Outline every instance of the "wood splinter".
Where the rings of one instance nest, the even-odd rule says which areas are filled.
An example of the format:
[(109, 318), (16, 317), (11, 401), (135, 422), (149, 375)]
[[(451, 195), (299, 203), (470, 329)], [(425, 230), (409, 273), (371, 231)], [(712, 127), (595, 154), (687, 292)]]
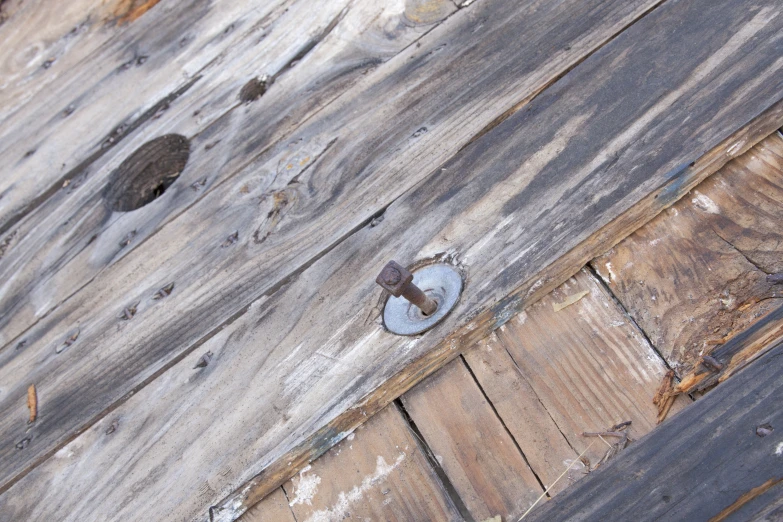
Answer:
[(28, 388), (27, 395), (27, 405), (30, 412), (29, 417), (28, 424), (32, 424), (36, 420), (37, 416), (37, 394), (35, 385), (31, 384)]

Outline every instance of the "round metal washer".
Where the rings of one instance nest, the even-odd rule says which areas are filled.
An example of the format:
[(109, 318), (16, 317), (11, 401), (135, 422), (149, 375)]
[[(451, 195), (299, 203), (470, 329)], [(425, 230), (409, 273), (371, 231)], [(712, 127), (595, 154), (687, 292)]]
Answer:
[(413, 283), (439, 304), (437, 310), (429, 316), (425, 316), (417, 307), (401, 297), (390, 296), (386, 303), (384, 311), (384, 323), (387, 329), (393, 333), (401, 335), (413, 335), (421, 333), (435, 326), (453, 309), (459, 299), (463, 284), (461, 276), (453, 267), (443, 264), (436, 264), (427, 266), (413, 273)]

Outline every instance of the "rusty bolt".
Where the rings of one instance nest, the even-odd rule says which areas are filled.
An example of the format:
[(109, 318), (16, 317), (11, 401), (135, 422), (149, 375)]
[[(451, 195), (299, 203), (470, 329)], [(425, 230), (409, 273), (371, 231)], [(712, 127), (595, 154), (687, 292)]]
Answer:
[(401, 296), (419, 308), (424, 315), (430, 315), (437, 310), (437, 303), (432, 299), (426, 296), (427, 295), (412, 282), (414, 276), (405, 268), (394, 261), (390, 261), (383, 269), (376, 279), (377, 283), (395, 297)]

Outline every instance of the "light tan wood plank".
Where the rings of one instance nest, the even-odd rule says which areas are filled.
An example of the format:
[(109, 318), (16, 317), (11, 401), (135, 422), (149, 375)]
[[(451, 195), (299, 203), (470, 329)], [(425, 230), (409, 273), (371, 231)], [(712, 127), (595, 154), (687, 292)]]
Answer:
[[(585, 454), (592, 466), (596, 465), (609, 449), (602, 441), (582, 436), (583, 432), (603, 432), (624, 421), (633, 421), (628, 433), (632, 439), (639, 439), (657, 425), (657, 410), (652, 401), (667, 368), (637, 328), (623, 315), (604, 288), (590, 273), (584, 270), (498, 330), (498, 344), (483, 344), (467, 356), (477, 376), (509, 428), (517, 438), (524, 452), (531, 443), (525, 439), (530, 427), (524, 422), (525, 416), (515, 401), (503, 396), (502, 389), (513, 386), (514, 380), (521, 379), (528, 384), (570, 446), (570, 451), (554, 445), (545, 445), (543, 449), (550, 454), (548, 462), (540, 458), (535, 451), (531, 451), (530, 462), (536, 471), (549, 477), (560, 475), (572, 461), (590, 445), (590, 450)], [(506, 350), (512, 358), (516, 372), (511, 373), (514, 379), (500, 383), (483, 359), (495, 357)], [(553, 306), (584, 292), (589, 292), (577, 302), (556, 312)], [(672, 414), (688, 403), (687, 397), (681, 397), (672, 409)], [(571, 479), (580, 477), (578, 473), (571, 473)], [(576, 465), (578, 470), (583, 472), (584, 466)]]
[[(215, 232), (189, 245), (194, 250), (172, 260), (194, 279), (157, 304), (153, 315), (159, 322), (174, 303), (189, 315), (176, 314), (181, 324), (158, 323), (132, 346), (161, 351), (171, 364), (152, 372), (148, 364), (131, 400), (139, 408), (139, 396), (168, 429), (154, 432), (168, 443), (154, 444), (161, 453), (151, 462), (172, 464), (182, 460), (165, 452), (196, 446), (200, 476), (209, 473), (220, 492), (237, 485), (238, 491), (219, 504), (226, 517), (236, 516), (398, 394), (444, 364), (461, 346), (469, 346), (667, 205), (726, 160), (729, 147), (738, 154), (744, 146), (732, 147), (740, 137), (749, 147), (761, 132), (779, 121), (777, 92), (765, 81), (782, 72), (774, 66), (779, 55), (768, 53), (768, 39), (779, 35), (774, 9), (749, 12), (741, 3), (728, 2), (713, 11), (697, 3), (668, 3), (593, 55), (523, 110), (515, 113), (466, 148), (430, 178), (391, 204), (382, 221), (357, 225), (331, 250), (320, 250), (317, 259), (301, 271), (265, 290), (253, 287), (265, 278), (246, 242), (236, 242), (234, 251), (221, 246), (231, 229)], [(417, 339), (399, 339), (384, 332), (373, 309), (381, 295), (374, 286), (374, 275), (389, 258), (420, 259), (451, 251), (470, 276), (459, 307), (436, 329)], [(705, 27), (716, 39), (701, 55), (693, 51), (696, 41), (704, 44), (705, 34), (677, 33), (682, 39), (673, 51), (670, 42), (664, 47), (685, 61), (662, 60), (659, 81), (650, 81), (649, 56), (659, 56), (661, 43), (645, 36), (663, 23)], [(254, 262), (252, 276), (233, 287), (208, 288), (213, 274), (241, 277), (233, 263), (211, 267), (214, 273), (197, 275), (190, 262), (203, 261), (209, 252), (241, 252)], [(0, 498), (17, 502), (19, 513), (62, 491), (41, 490), (50, 462), (33, 470)], [(240, 291), (269, 294), (234, 312), (194, 345), (172, 357), (172, 347), (190, 343), (185, 337), (192, 327), (207, 328), (204, 313), (226, 313), (228, 304), (247, 301)], [(619, 100), (613, 81), (599, 86), (586, 81), (596, 70), (611, 71), (620, 80), (644, 65), (644, 88)], [(618, 147), (618, 135), (639, 147), (607, 167), (599, 162), (591, 172), (596, 177), (572, 178), (580, 167)], [(63, 354), (76, 354), (80, 347), (108, 346), (124, 363), (116, 367), (133, 370), (139, 351), (119, 344), (86, 342)], [(716, 71), (726, 82), (722, 90), (702, 89), (702, 67), (706, 54), (725, 67)], [(194, 384), (188, 380), (198, 359), (188, 350), (207, 349), (223, 356)], [(170, 482), (164, 476), (144, 482), (145, 493), (119, 503), (128, 506), (138, 499), (165, 498)], [(581, 126), (567, 126), (580, 108), (613, 100), (614, 112), (602, 111), (595, 121), (587, 117)], [(100, 463), (117, 461), (116, 448), (103, 450), (80, 436), (73, 441), (88, 442), (91, 462), (86, 469), (101, 469)], [(66, 398), (49, 395), (47, 424), (58, 414), (57, 404), (84, 414), (75, 401), (87, 398), (78, 392)], [(234, 405), (228, 417), (217, 418), (206, 415), (170, 420), (184, 406), (181, 400), (208, 413)], [(565, 140), (567, 151), (556, 143), (556, 129), (575, 129), (597, 149), (585, 150), (583, 140)], [(597, 186), (606, 188), (600, 209), (584, 206), (584, 196)], [(669, 169), (705, 149), (711, 151), (689, 171)], [(145, 249), (174, 238), (180, 245), (195, 239), (159, 233), (144, 244)], [(726, 130), (761, 113), (763, 116), (741, 132), (726, 137)], [(655, 155), (628, 128), (647, 129)], [(651, 127), (646, 99), (661, 115), (665, 112), (665, 126), (659, 120)], [(756, 50), (742, 60), (730, 59), (740, 43)], [(212, 491), (187, 508), (197, 510), (220, 493)], [(178, 475), (179, 489), (193, 488), (193, 476)], [(235, 219), (213, 221), (233, 225), (244, 222), (234, 199)], [(678, 84), (683, 99), (659, 98)], [(176, 343), (163, 342), (163, 326), (176, 333)], [(72, 380), (85, 367), (54, 373)], [(612, 177), (634, 173), (619, 190)], [(421, 220), (421, 211), (437, 203), (438, 211)], [(101, 392), (94, 383), (78, 382), (93, 393)], [(551, 220), (553, 216), (569, 216), (568, 224)], [(750, 76), (759, 82), (749, 86), (739, 80)], [(231, 452), (210, 453), (209, 449), (231, 447)], [(717, 114), (711, 109), (724, 104), (729, 111)], [(114, 316), (108, 328), (113, 336), (118, 322)], [(544, 170), (528, 170), (546, 158)], [(584, 183), (588, 192), (574, 191), (572, 186)], [(205, 299), (201, 309), (188, 299)], [(41, 332), (56, 328), (41, 322)], [(69, 463), (69, 473), (84, 462)], [(128, 323), (139, 329), (145, 324), (135, 320)], [(107, 352), (100, 352), (105, 373)], [(404, 236), (415, 224), (417, 234)], [(249, 484), (242, 479), (260, 473)], [(20, 351), (28, 359), (35, 350)], [(122, 498), (123, 489), (109, 491)], [(106, 505), (117, 505), (104, 494)], [(317, 225), (320, 240), (326, 232)]]
[(542, 493), (543, 489), (510, 436), (473, 379), (462, 359), (457, 358), (404, 395), (402, 402), (473, 518), (477, 520), (485, 520), (498, 515), (504, 520), (514, 520), (527, 510)]
[(251, 508), (237, 520), (239, 522), (297, 522), (291, 509), (282, 487), (277, 489), (268, 496)]
[(444, 490), (417, 441), (394, 404), (385, 408), (341, 442), (301, 471), (284, 485), (292, 509), (298, 522), (338, 521), (346, 519), (396, 521), (429, 520), (433, 521), (460, 520), (462, 519)]
[(678, 203), (592, 263), (595, 268), (671, 365), (683, 376), (700, 364), (701, 356), (708, 354), (783, 304), (783, 285), (768, 281), (768, 274), (783, 272), (783, 139), (776, 132), (741, 157), (734, 160), (697, 187)]
[[(49, 395), (47, 421), (35, 425), (35, 440), (20, 454), (13, 446), (26, 437), (8, 415), (0, 417), (14, 442), (5, 449), (20, 468), (5, 466), (8, 476), (49, 452), (131, 390), (149, 381), (231, 318), (242, 314), (253, 301), (276, 292), (280, 285), (367, 222), (511, 108), (527, 100), (582, 55), (602, 43), (649, 7), (649, 0), (559, 4), (540, 11), (538, 4), (520, 4), (506, 0), (489, 3), (478, 2), (455, 14), (402, 53), (378, 67), (289, 138), (251, 162), (239, 173), (222, 183), (123, 258), (100, 272), (88, 286), (50, 313), (33, 328), (0, 352), (0, 380), (7, 383), (0, 405), (15, 409), (17, 380), (35, 381), (41, 393)], [(246, 107), (247, 117), (232, 122), (222, 119), (198, 137), (206, 161), (192, 164), (206, 176), (222, 167), (228, 172), (254, 157), (264, 130), (263, 112), (256, 112), (266, 96)], [(69, 293), (49, 293), (47, 286), (41, 295), (24, 288), (5, 299), (25, 302), (27, 321), (34, 321)], [(540, 20), (524, 45), (551, 48), (558, 59), (538, 53), (507, 54), (506, 41), (523, 27), (530, 27), (533, 15)], [(95, 241), (85, 254), (88, 260), (116, 255), (129, 226)], [(429, 258), (450, 248), (436, 241), (415, 257)], [(150, 297), (172, 281), (176, 287), (170, 299), (156, 300)], [(92, 206), (103, 206), (101, 182), (91, 188)], [(79, 329), (78, 343), (62, 351), (62, 328), (70, 338)], [(78, 347), (104, 346), (100, 363)], [(6, 315), (3, 336), (25, 322)], [(191, 186), (179, 186), (172, 196), (193, 199)], [(488, 233), (502, 209), (494, 204), (484, 232)], [(566, 16), (578, 21), (566, 31), (554, 22)], [(118, 319), (126, 308), (138, 303), (131, 321)], [(539, 136), (529, 149), (543, 146), (552, 136)], [(449, 207), (444, 206), (441, 227), (449, 227)], [(110, 218), (100, 213), (83, 217), (88, 230), (94, 217)], [(109, 379), (111, 365), (127, 377)], [(483, 58), (488, 52), (503, 63), (494, 63)], [(237, 242), (222, 247), (236, 231)], [(375, 260), (362, 265), (376, 270)], [(69, 279), (65, 270), (57, 281)], [(479, 87), (491, 82), (492, 90)], [(565, 45), (577, 38), (579, 45)]]

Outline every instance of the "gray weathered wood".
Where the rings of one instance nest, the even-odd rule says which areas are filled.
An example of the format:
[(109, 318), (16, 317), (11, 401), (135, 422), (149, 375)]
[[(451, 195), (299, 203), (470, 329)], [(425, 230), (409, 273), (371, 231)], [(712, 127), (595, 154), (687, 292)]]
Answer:
[[(779, 498), (783, 489), (783, 439), (779, 431), (783, 423), (783, 345), (775, 348), (702, 399), (627, 449), (612, 462), (547, 503), (541, 510), (533, 513), (528, 520), (716, 520), (746, 520)], [(776, 429), (763, 438), (756, 434), (756, 427), (768, 423)]]
[[(214, 220), (212, 230), (196, 237), (184, 232), (198, 220), (202, 203), (192, 208), (103, 275), (95, 299), (57, 309), (40, 324), (30, 349), (4, 351), (3, 379), (12, 378), (4, 408), (3, 440), (12, 439), (20, 407), (14, 401), (17, 374), (40, 377), (50, 402), (41, 393), (39, 415), (28, 450), (48, 452), (35, 444), (38, 437), (50, 448), (75, 435), (62, 426), (89, 424), (102, 413), (99, 404), (112, 405), (112, 414), (129, 418), (127, 439), (115, 443), (101, 436), (110, 427), (108, 415), (57, 452), (69, 459), (48, 459), (1, 496), (0, 502), (21, 517), (39, 505), (55, 506), (76, 518), (82, 510), (104, 514), (114, 506), (153, 513), (161, 498), (174, 503), (209, 477), (208, 491), (181, 511), (190, 515), (233, 488), (243, 488), (212, 511), (222, 520), (235, 517), (383, 405), (449, 359), (465, 343), (473, 343), (672, 202), (734, 154), (741, 153), (781, 122), (779, 46), (783, 17), (775, 1), (750, 11), (742, 2), (726, 0), (719, 5), (702, 1), (667, 3), (631, 27), (533, 101), (468, 146), (453, 160), (408, 192), (389, 189), (400, 178), (357, 169), (342, 179), (334, 168), (332, 150), (298, 180), (312, 189), (308, 205), (279, 230), (293, 231), (304, 256), (308, 240), (321, 246), (286, 280), (270, 278), (258, 263), (285, 264), (287, 257), (261, 258), (253, 249), (252, 232), (258, 228), (258, 205), (242, 207), (233, 193), (231, 210)], [(460, 263), (468, 284), (458, 307), (441, 326), (419, 338), (401, 339), (385, 332), (378, 319), (379, 292), (372, 281), (379, 268), (392, 256), (402, 260), (434, 258)], [(71, 361), (46, 374), (40, 360), (57, 361), (54, 346), (61, 346), (83, 311), (124, 296), (123, 288), (145, 299), (136, 318), (123, 324), (106, 310), (101, 320), (84, 320), (78, 339), (60, 354)], [(145, 478), (115, 472), (107, 483), (104, 470), (123, 459), (132, 459)], [(94, 502), (83, 502), (84, 491), (46, 486), (51, 477), (64, 482), (79, 476)], [(149, 300), (155, 289), (172, 281), (178, 285), (166, 300)], [(139, 391), (123, 403), (115, 404), (120, 381)], [(378, 206), (350, 212), (352, 201), (366, 201), (371, 193)], [(203, 349), (215, 356), (203, 371), (193, 368)], [(239, 225), (241, 241), (223, 249), (220, 243)], [(292, 244), (273, 234), (263, 243), (290, 250)], [(143, 259), (164, 247), (168, 265)], [(668, 40), (656, 39), (661, 27), (672, 27)], [(703, 156), (691, 170), (671, 169)], [(368, 219), (388, 204), (383, 221)], [(305, 228), (314, 210), (324, 219)], [(345, 215), (340, 225), (327, 221), (336, 213)], [(267, 293), (246, 309), (249, 296)], [(340, 244), (324, 249), (323, 236)], [(199, 271), (194, 263), (209, 263), (209, 271)]]
[[(381, 66), (303, 130), (217, 188), (110, 268), (0, 353), (0, 381), (4, 382), (0, 405), (8, 413), (19, 407), (16, 387), (34, 380), (42, 396), (40, 419), (30, 434), (20, 430), (11, 413), (0, 420), (8, 444), (0, 447), (6, 461), (4, 483), (34, 465), (130, 391), (140, 388), (243, 312), (254, 299), (275, 293), (285, 281), (323, 254), (414, 185), (503, 113), (531, 96), (586, 53), (596, 48), (645, 11), (648, 2), (614, 2), (559, 4), (541, 10), (539, 5), (504, 1), (472, 3), (469, 12), (460, 11), (415, 46)], [(252, 157), (259, 127), (238, 130), (216, 126), (211, 140), (222, 130), (228, 138), (210, 150), (225, 154), (239, 150)], [(507, 54), (505, 41), (536, 18), (525, 48), (554, 50), (556, 57), (536, 53)], [(288, 145), (302, 139), (311, 161), (298, 169), (282, 170), (280, 159), (292, 156)], [(164, 300), (151, 299), (158, 289), (173, 282), (175, 291)], [(137, 312), (129, 322), (119, 319), (125, 308), (138, 302)], [(223, 244), (236, 230), (240, 240), (224, 248)], [(97, 346), (102, 347), (100, 361), (87, 355)], [(14, 446), (29, 436), (31, 443), (21, 452)], [(78, 338), (63, 351), (64, 342), (78, 331)], [(227, 163), (240, 166), (247, 156)], [(484, 33), (492, 19), (498, 25)], [(576, 22), (565, 25), (564, 16)], [(499, 63), (484, 59), (494, 55)], [(366, 266), (375, 270), (375, 260)]]
[[(267, 36), (258, 44), (254, 38), (234, 46), (218, 67), (202, 73), (201, 79), (179, 98), (171, 102), (162, 117), (147, 122), (104, 157), (94, 162), (85, 174), (76, 177), (12, 229), (0, 254), (0, 344), (11, 340), (107, 268), (129, 254), (137, 246), (235, 172), (237, 162), (246, 162), (280, 141), (346, 91), (372, 69), (410, 45), (439, 21), (432, 16), (414, 23), (418, 11), (406, 8), (405, 0), (386, 3), (380, 12), (377, 5), (357, 1), (341, 11), (342, 2), (324, 10), (313, 10), (310, 2), (298, 1), (264, 30)], [(160, 198), (133, 212), (112, 212), (104, 203), (104, 194), (116, 167), (146, 141), (171, 132), (191, 138), (191, 155), (183, 174)], [(282, 170), (289, 180), (307, 168), (319, 155), (321, 143), (302, 143), (302, 136), (281, 143), (276, 157), (269, 161), (269, 180)], [(237, 95), (248, 78), (247, 70), (259, 77), (270, 77), (268, 91), (251, 105), (241, 104)], [(316, 30), (333, 22), (337, 25), (313, 49), (290, 66)], [(256, 169), (244, 177), (244, 191), (259, 183)], [(434, 8), (449, 0), (430, 0), (413, 6)], [(294, 30), (302, 24), (312, 28), (308, 32)], [(239, 154), (252, 138), (254, 146)]]

